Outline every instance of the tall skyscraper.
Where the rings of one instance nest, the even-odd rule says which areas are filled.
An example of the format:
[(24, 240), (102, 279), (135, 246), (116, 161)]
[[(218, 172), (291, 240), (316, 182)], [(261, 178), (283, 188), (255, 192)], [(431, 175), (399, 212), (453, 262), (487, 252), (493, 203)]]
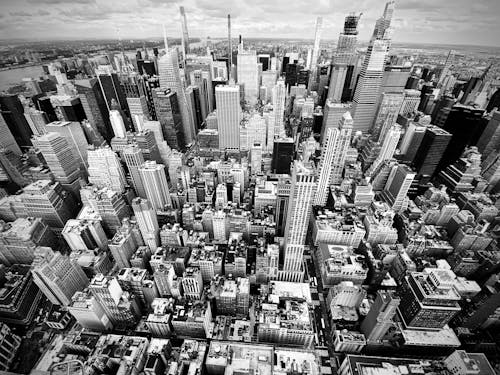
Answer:
[(431, 177), (435, 174), (437, 166), (441, 159), (452, 137), (450, 133), (434, 125), (431, 125), (427, 127), (419, 148), (413, 160), (412, 165), (417, 172), (417, 178), (425, 178), (425, 181), (429, 181)]
[(144, 241), (149, 247), (151, 251), (155, 251), (160, 244), (159, 237), (159, 226), (157, 218), (156, 212), (151, 204), (148, 200), (140, 198), (135, 198), (132, 202), (132, 208), (140, 230), (143, 237)]
[(382, 144), (381, 149), (378, 155), (375, 160), (366, 172), (366, 175), (371, 176), (374, 171), (384, 162), (392, 158), (397, 147), (401, 133), (401, 127), (398, 125), (393, 125), (387, 133)]
[(396, 123), (401, 107), (403, 100), (403, 95), (400, 93), (384, 92), (381, 96), (380, 102), (371, 132), (373, 137), (377, 137), (379, 142), (383, 142), (387, 133)]
[(274, 125), (274, 135), (281, 135), (284, 131), (284, 116), (286, 93), (285, 79), (279, 78), (273, 88), (272, 93), (273, 103)]
[(311, 59), (308, 69), (311, 71), (310, 78), (308, 86), (309, 90), (316, 90), (317, 83), (316, 79), (317, 75), (317, 68), (318, 60), (320, 49), (320, 44), (322, 29), (323, 20), (322, 17), (317, 17), (316, 24), (314, 42)]
[(11, 151), (17, 155), (21, 155), (21, 151), (18, 144), (17, 144), (15, 139), (7, 125), (4, 119), (2, 114), (0, 112), (0, 148)]
[(147, 161), (139, 169), (139, 173), (141, 177), (148, 201), (150, 202), (154, 210), (162, 210), (172, 205), (166, 176), (165, 167), (163, 164), (158, 164), (153, 161)]
[(68, 143), (65, 137), (54, 132), (50, 132), (33, 138), (34, 145), (39, 149), (51, 171), (54, 175), (57, 181), (65, 185), (72, 185), (80, 176), (79, 164), (74, 156), (75, 153), (73, 149)]
[(186, 58), (186, 56), (189, 52), (189, 40), (185, 10), (183, 6), (180, 6), (180, 13), (182, 29), (182, 39), (184, 58)]
[(23, 107), (17, 95), (0, 94), (0, 113), (19, 147), (29, 147), (32, 145), (31, 140), (32, 132), (28, 123), (23, 113), (24, 113)]
[(108, 146), (105, 147), (92, 149), (88, 150), (88, 163), (89, 183), (96, 185), (100, 188), (105, 187), (120, 193), (124, 192), (126, 183), (125, 174), (119, 158), (115, 152)]
[(482, 154), (484, 160), (493, 152), (500, 149), (500, 111), (494, 111), (489, 120), (484, 131), (483, 132), (476, 145), (478, 147), (478, 151)]
[(353, 81), (354, 66), (356, 62), (356, 48), (358, 31), (357, 26), (361, 15), (349, 14), (345, 19), (343, 32), (340, 33), (337, 45), (337, 49), (334, 54), (333, 59), (333, 63), (331, 69), (329, 86), (328, 91), (328, 98), (332, 101), (347, 101), (351, 96), (351, 81)]
[(62, 232), (63, 237), (72, 251), (86, 250), (95, 251), (96, 249), (101, 250), (106, 250), (108, 247), (108, 240), (101, 224), (100, 220), (90, 220), (72, 219), (67, 221)]
[(191, 114), (191, 108), (190, 104), (187, 100), (180, 76), (178, 57), (177, 50), (167, 48), (166, 54), (161, 57), (158, 62), (160, 82), (160, 88), (165, 89), (170, 89), (176, 93), (182, 119), (182, 124), (184, 131), (186, 144), (192, 143), (196, 134), (195, 132), (194, 121)]
[(375, 115), (379, 92), (382, 82), (385, 63), (390, 44), (390, 25), (394, 8), (394, 1), (390, 1), (386, 5), (383, 16), (377, 20), (373, 36), (368, 47), (367, 51), (360, 74), (353, 101), (353, 117), (356, 131), (367, 132), (372, 125)]
[(50, 302), (59, 305), (67, 306), (71, 304), (72, 297), (76, 292), (81, 291), (90, 283), (81, 267), (74, 260), (70, 260), (69, 256), (57, 252), (53, 252), (51, 248), (38, 248), (37, 255), (33, 263), (32, 273), (34, 281)]
[(158, 88), (153, 91), (153, 99), (157, 118), (160, 123), (162, 130), (164, 139), (166, 140), (169, 147), (183, 151), (187, 144), (188, 135), (186, 135), (182, 120), (182, 116), (178, 100), (178, 97), (176, 93), (169, 89)]
[(342, 173), (348, 148), (350, 144), (353, 121), (349, 112), (345, 112), (337, 128), (331, 128), (327, 130), (327, 134), (324, 141), (320, 160), (318, 168), (319, 169), (318, 186), (314, 202), (315, 205), (324, 206), (327, 200), (330, 184), (339, 184), (342, 180)]
[(360, 328), (362, 333), (366, 336), (367, 343), (379, 343), (387, 333), (391, 327), (396, 327), (393, 319), (397, 312), (400, 301), (400, 299), (393, 296), (388, 292), (384, 291), (378, 291), (376, 299)]
[(305, 165), (299, 161), (295, 161), (292, 168), (292, 183), (288, 207), (288, 211), (284, 234), (285, 240), (284, 267), (284, 271), (300, 271), (302, 267), (303, 254), (305, 242), (313, 201), (317, 188), (317, 182), (314, 167), (311, 165)]
[(240, 87), (237, 85), (232, 85), (224, 86), (218, 85), (215, 89), (217, 108), (217, 113), (216, 111), (219, 134), (219, 146), (221, 150), (234, 151), (240, 150), (239, 125), (241, 118), (240, 95)]
[(75, 159), (80, 163), (80, 168), (85, 171), (87, 164), (87, 153), (88, 143), (83, 130), (80, 123), (75, 121), (72, 122), (68, 121), (56, 121), (45, 125), (47, 132), (54, 132), (64, 137), (74, 154)]
[(404, 204), (408, 199), (407, 194), (416, 174), (406, 165), (394, 165), (391, 170), (382, 194), (383, 199), (388, 202), (388, 203), (395, 212), (401, 211), (403, 207), (408, 206)]
[(111, 126), (115, 137), (118, 138), (126, 138), (126, 130), (124, 122), (122, 117), (119, 111), (117, 110), (110, 110), (109, 113)]
[(142, 152), (140, 148), (136, 145), (130, 145), (123, 149), (122, 154), (124, 160), (130, 175), (132, 182), (136, 195), (142, 198), (146, 198), (146, 193), (139, 170), (145, 160)]
[[(239, 50), (237, 56), (237, 81), (239, 85), (243, 86), (245, 100), (247, 101), (252, 105), (256, 103), (259, 95), (259, 81), (257, 59), (256, 50), (247, 51)], [(217, 106), (220, 104), (217, 100)]]
[(95, 78), (90, 79), (80, 80), (74, 80), (74, 85), (79, 97), (87, 118), (92, 124), (96, 126), (102, 136), (109, 142), (112, 137), (112, 132), (111, 125), (109, 121), (109, 110), (102, 92), (99, 85), (99, 81)]

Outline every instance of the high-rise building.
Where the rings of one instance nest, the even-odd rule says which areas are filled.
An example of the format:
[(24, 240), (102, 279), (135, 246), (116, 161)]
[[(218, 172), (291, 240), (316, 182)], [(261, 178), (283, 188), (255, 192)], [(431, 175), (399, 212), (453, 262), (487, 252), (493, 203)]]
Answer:
[(188, 267), (183, 274), (182, 280), (182, 284), (184, 295), (187, 299), (192, 300), (200, 300), (203, 290), (203, 282), (201, 272), (200, 270), (196, 268)]
[(379, 343), (388, 332), (390, 328), (394, 328), (397, 326), (393, 320), (400, 302), (400, 299), (395, 297), (388, 292), (384, 291), (378, 291), (376, 299), (361, 326), (361, 331), (366, 337), (367, 343)]
[(39, 149), (56, 180), (62, 184), (67, 185), (72, 185), (80, 176), (79, 164), (74, 156), (74, 150), (63, 136), (54, 132), (50, 132), (33, 138), (34, 145)]
[(483, 116), (485, 110), (458, 104), (453, 106), (442, 128), (451, 134), (451, 139), (436, 169), (439, 171), (444, 169), (459, 159), (466, 147), (477, 143), (486, 126), (486, 120)]
[(12, 133), (4, 119), (2, 114), (0, 112), (0, 148), (11, 151), (17, 155), (21, 155), (22, 153)]
[(10, 266), (16, 264), (31, 264), (34, 260), (36, 248), (40, 246), (52, 246), (56, 240), (50, 228), (39, 218), (19, 218), (10, 223), (0, 222), (0, 263), (6, 266)]
[(420, 90), (405, 89), (403, 92), (403, 101), (401, 106), (400, 113), (403, 116), (407, 116), (416, 112), (420, 102)]
[(163, 210), (172, 205), (164, 164), (158, 164), (153, 161), (147, 161), (139, 169), (139, 173), (141, 177), (147, 198), (154, 210)]
[(109, 320), (114, 326), (125, 327), (135, 325), (140, 317), (140, 309), (133, 295), (123, 291), (116, 278), (114, 277), (107, 277), (101, 274), (94, 277), (90, 282), (89, 289), (92, 295), (103, 309)]
[(72, 251), (87, 250), (93, 251), (98, 250), (106, 250), (108, 247), (108, 240), (106, 235), (99, 220), (91, 220), (69, 219), (66, 223), (62, 232), (63, 237)]
[(160, 123), (164, 137), (170, 147), (179, 150), (184, 150), (187, 144), (186, 140), (188, 139), (183, 124), (183, 120), (176, 92), (169, 89), (158, 88), (153, 91), (153, 97), (157, 118)]
[(284, 270), (287, 271), (300, 271), (302, 268), (302, 261), (305, 242), (310, 217), (312, 210), (312, 205), (314, 197), (316, 193), (317, 185), (315, 171), (312, 165), (305, 165), (299, 161), (295, 161), (292, 168), (292, 182), (287, 218), (284, 235), (285, 239)]
[(274, 140), (274, 146), (272, 156), (272, 164), (271, 168), (273, 173), (278, 174), (290, 174), (291, 164), (294, 158), (295, 144), (293, 138), (279, 137)]
[(408, 204), (404, 202), (408, 200), (407, 194), (413, 181), (415, 174), (407, 165), (394, 165), (391, 170), (386, 184), (382, 194), (383, 199), (388, 202), (388, 203), (395, 212), (401, 211)]
[(313, 47), (310, 64), (309, 64), (308, 68), (311, 72), (308, 85), (309, 90), (317, 90), (317, 82), (316, 80), (318, 68), (317, 63), (318, 65), (318, 59), (320, 51), (320, 44), (322, 29), (323, 20), (322, 17), (317, 17), (316, 22), (314, 42)]
[(22, 193), (18, 195), (26, 211), (32, 216), (41, 218), (50, 228), (56, 232), (60, 232), (68, 220), (75, 217), (77, 212), (77, 207), (75, 202), (71, 195), (66, 192), (58, 182), (54, 183), (48, 180), (39, 180), (23, 188)]
[(144, 241), (149, 247), (151, 251), (156, 251), (156, 248), (160, 245), (159, 236), (159, 226), (156, 213), (151, 204), (148, 200), (140, 198), (135, 198), (132, 202), (132, 208), (140, 230), (143, 237)]
[(140, 148), (136, 145), (130, 145), (123, 149), (122, 154), (124, 160), (131, 178), (134, 189), (137, 196), (144, 198), (146, 198), (146, 191), (140, 174), (139, 169), (145, 161), (143, 154)]
[(34, 281), (47, 298), (54, 304), (67, 306), (71, 304), (72, 297), (76, 292), (81, 291), (90, 283), (81, 267), (74, 260), (70, 260), (69, 256), (57, 252), (53, 252), (51, 248), (38, 248), (37, 255), (33, 264), (32, 272)]
[(371, 132), (372, 136), (378, 138), (378, 142), (383, 142), (387, 133), (396, 122), (403, 100), (403, 96), (401, 93), (393, 92), (384, 92), (381, 96), (380, 102)]
[(215, 92), (217, 107), (217, 111), (216, 111), (219, 134), (219, 146), (221, 150), (234, 151), (238, 151), (240, 148), (239, 125), (241, 117), (240, 96), (240, 89), (238, 85), (228, 85), (222, 86), (220, 85), (215, 87)]
[(476, 145), (484, 160), (486, 160), (490, 154), (496, 150), (500, 150), (500, 111), (496, 110), (498, 111), (494, 111), (489, 120), (484, 131), (483, 132)]
[(351, 104), (346, 104), (327, 100), (325, 104), (323, 116), (323, 121), (321, 129), (320, 143), (323, 143), (327, 130), (331, 128), (337, 128), (343, 116), (346, 112), (351, 110)]
[(121, 194), (106, 187), (99, 189), (92, 186), (88, 186), (81, 189), (81, 196), (82, 202), (86, 207), (80, 212), (79, 217), (83, 219), (98, 216), (102, 221), (102, 225), (107, 234), (111, 236), (120, 228), (123, 219), (130, 217), (130, 210), (124, 198)]
[(88, 143), (83, 130), (79, 122), (71, 121), (58, 121), (49, 123), (45, 127), (48, 132), (54, 132), (64, 137), (74, 154), (74, 158), (80, 163), (82, 169), (86, 169), (87, 161), (87, 153)]
[(112, 129), (115, 137), (118, 138), (126, 138), (126, 130), (124, 122), (122, 117), (120, 111), (116, 110), (110, 110), (109, 112), (109, 116)]
[(399, 307), (400, 314), (404, 322), (407, 327), (412, 327), (432, 329), (442, 329), (461, 309), (458, 303), (461, 299), (460, 295), (456, 291), (453, 285), (449, 285), (450, 276), (448, 276), (450, 271), (443, 269), (430, 269), (430, 272), (412, 272), (403, 279), (399, 294), (401, 301)]
[(126, 183), (125, 174), (119, 158), (115, 152), (108, 146), (104, 147), (91, 149), (88, 150), (88, 170), (89, 178), (88, 176), (89, 183), (93, 184), (100, 188), (105, 187), (109, 188), (114, 191), (120, 193), (124, 192)]
[(418, 178), (424, 177), (428, 181), (435, 173), (438, 165), (452, 137), (450, 133), (434, 125), (429, 125), (426, 129), (425, 133), (419, 147), (413, 160), (412, 166), (413, 166), (417, 173)]
[(381, 164), (388, 160), (392, 158), (397, 147), (401, 133), (401, 127), (398, 125), (393, 125), (389, 130), (385, 136), (379, 154), (366, 172), (367, 175), (371, 176), (375, 170), (377, 170)]
[[(239, 49), (237, 56), (237, 81), (239, 85), (243, 87), (245, 100), (254, 105), (257, 101), (259, 89), (259, 76), (256, 51), (252, 50), (246, 51)], [(216, 100), (218, 107), (220, 101)]]
[(28, 123), (24, 115), (23, 107), (17, 95), (0, 94), (0, 115), (4, 120), (7, 126), (19, 147), (29, 147), (32, 145), (31, 140), (32, 132)]
[(84, 110), (87, 119), (95, 126), (96, 126), (100, 134), (109, 142), (112, 137), (111, 125), (109, 121), (109, 110), (102, 92), (100, 88), (99, 82), (95, 77), (90, 79), (78, 80), (74, 80), (74, 86), (77, 92)]
[(279, 78), (274, 86), (272, 90), (273, 109), (274, 121), (274, 135), (281, 135), (284, 131), (284, 115), (286, 95), (285, 79)]
[(323, 143), (321, 158), (318, 167), (319, 171), (318, 182), (318, 187), (315, 198), (314, 203), (316, 205), (324, 206), (327, 200), (330, 184), (339, 184), (342, 180), (342, 173), (344, 166), (345, 159), (350, 142), (353, 123), (350, 113), (346, 112), (339, 123), (338, 128), (331, 128), (327, 130), (327, 134)]
[(176, 93), (178, 103), (181, 115), (186, 144), (189, 144), (193, 142), (195, 135), (194, 121), (191, 114), (192, 112), (190, 103), (187, 100), (180, 76), (179, 65), (177, 50), (167, 48), (166, 54), (161, 57), (158, 62), (158, 66), (160, 81), (160, 88), (165, 89), (169, 89)]
[(96, 298), (84, 292), (76, 292), (73, 297), (71, 305), (68, 306), (68, 310), (74, 317), (78, 323), (78, 324), (87, 329), (98, 331), (110, 330), (113, 326), (101, 305), (97, 302)]

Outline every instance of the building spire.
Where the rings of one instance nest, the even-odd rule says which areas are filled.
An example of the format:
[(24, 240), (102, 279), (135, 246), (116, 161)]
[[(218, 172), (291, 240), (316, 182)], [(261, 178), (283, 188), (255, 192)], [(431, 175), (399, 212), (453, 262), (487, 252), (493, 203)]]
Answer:
[(164, 41), (165, 51), (168, 52), (168, 46), (166, 30), (165, 24), (162, 24), (163, 28), (163, 37)]

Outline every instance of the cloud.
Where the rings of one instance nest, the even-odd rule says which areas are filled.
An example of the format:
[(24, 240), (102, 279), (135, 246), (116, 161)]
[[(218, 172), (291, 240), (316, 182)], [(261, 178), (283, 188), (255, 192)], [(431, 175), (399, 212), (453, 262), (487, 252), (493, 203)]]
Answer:
[(16, 11), (8, 13), (12, 16), (27, 17), (31, 17), (32, 15), (31, 13), (24, 11)]
[(76, 0), (78, 1), (72, 0), (27, 0), (28, 3), (37, 4), (91, 4), (96, 2), (96, 0)]

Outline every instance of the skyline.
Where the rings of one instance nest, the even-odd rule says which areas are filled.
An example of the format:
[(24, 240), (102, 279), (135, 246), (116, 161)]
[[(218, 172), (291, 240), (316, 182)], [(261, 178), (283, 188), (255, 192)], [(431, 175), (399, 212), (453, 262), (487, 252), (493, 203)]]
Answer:
[[(170, 38), (180, 38), (181, 32), (179, 6), (185, 7), (190, 36), (201, 38), (208, 36), (215, 39), (224, 37), (226, 33), (225, 19), (230, 12), (233, 20), (233, 32), (235, 36), (241, 34), (244, 38), (258, 38), (271, 34), (276, 38), (285, 38), (307, 40), (314, 37), (312, 30), (317, 15), (324, 17), (323, 40), (335, 40), (342, 27), (345, 15), (351, 12), (362, 12), (359, 28), (359, 40), (368, 41), (378, 14), (379, 4), (374, 0), (363, 0), (350, 5), (344, 2), (317, 0), (313, 5), (297, 3), (291, 6), (282, 0), (268, 1), (259, 0), (249, 3), (243, 0), (232, 1), (230, 5), (222, 1), (190, 0), (186, 1), (132, 0), (119, 1), (87, 0), (80, 1), (68, 0), (25, 0), (19, 1), (7, 0), (2, 2), (0, 33), (2, 40), (67, 40), (118, 39), (143, 39), (161, 37), (162, 22), (166, 24), (167, 33)], [(500, 3), (489, 0), (476, 1), (472, 6), (465, 0), (454, 1), (448, 0), (436, 4), (430, 1), (398, 0), (396, 4), (396, 15), (392, 23), (396, 31), (394, 39), (395, 43), (420, 43), (470, 45), (500, 47), (500, 41), (494, 37), (500, 33), (500, 26), (496, 21), (496, 15), (500, 9)]]

